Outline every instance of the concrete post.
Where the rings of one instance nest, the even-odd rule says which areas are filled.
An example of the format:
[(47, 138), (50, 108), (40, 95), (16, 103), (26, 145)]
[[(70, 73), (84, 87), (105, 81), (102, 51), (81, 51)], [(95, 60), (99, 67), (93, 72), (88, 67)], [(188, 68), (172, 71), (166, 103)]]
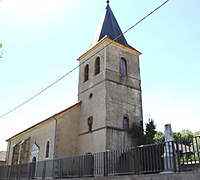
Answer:
[(175, 171), (174, 166), (174, 160), (175, 156), (174, 158), (173, 147), (174, 149), (173, 144), (173, 136), (172, 131), (171, 124), (166, 124), (165, 127), (165, 138), (164, 155), (164, 172), (169, 173), (171, 173)]

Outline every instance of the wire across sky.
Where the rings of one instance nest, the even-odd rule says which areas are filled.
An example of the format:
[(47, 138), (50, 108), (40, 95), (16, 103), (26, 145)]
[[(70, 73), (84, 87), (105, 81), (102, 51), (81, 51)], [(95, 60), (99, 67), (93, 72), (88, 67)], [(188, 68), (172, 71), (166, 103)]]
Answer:
[[(35, 98), (53, 86), (66, 77), (74, 71), (85, 63), (90, 59), (107, 47), (111, 44), (113, 43), (111, 42), (109, 42), (106, 46), (102, 48), (94, 54), (88, 58), (83, 62), (78, 65), (71, 70), (69, 71), (61, 77), (46, 87), (39, 92), (28, 99), (19, 105), (5, 113), (6, 114), (1, 115), (0, 118), (2, 118), (16, 110), (29, 102), (33, 99)], [(113, 41), (115, 41), (123, 35), (125, 34), (139, 24), (144, 20), (147, 18), (159, 9), (166, 4), (169, 0), (167, 0), (148, 14), (145, 16), (140, 20), (133, 25), (121, 34), (115, 38), (114, 39)]]

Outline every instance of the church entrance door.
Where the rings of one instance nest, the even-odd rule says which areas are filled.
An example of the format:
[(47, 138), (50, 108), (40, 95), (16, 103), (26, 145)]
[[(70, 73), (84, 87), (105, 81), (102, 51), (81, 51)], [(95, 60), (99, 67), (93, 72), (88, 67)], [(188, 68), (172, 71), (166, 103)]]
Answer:
[(39, 147), (35, 144), (34, 143), (30, 151), (30, 159), (29, 178), (32, 179), (36, 179), (37, 175), (37, 163), (39, 156)]

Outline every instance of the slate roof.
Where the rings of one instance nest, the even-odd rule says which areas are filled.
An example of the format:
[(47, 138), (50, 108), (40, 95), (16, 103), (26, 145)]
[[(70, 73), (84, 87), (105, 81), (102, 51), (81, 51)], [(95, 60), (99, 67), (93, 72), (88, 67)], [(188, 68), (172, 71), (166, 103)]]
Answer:
[[(108, 3), (106, 7), (106, 9), (102, 19), (96, 31), (95, 36), (91, 45), (92, 46), (93, 46), (99, 42), (99, 41), (105, 37), (107, 37), (111, 39), (112, 40), (114, 40), (119, 43), (130, 48), (135, 49), (128, 44), (123, 34), (122, 33), (121, 29)], [(118, 38), (116, 37), (121, 36)], [(116, 40), (114, 39), (117, 38)]]
[(0, 161), (2, 162), (6, 161), (6, 151), (0, 151)]

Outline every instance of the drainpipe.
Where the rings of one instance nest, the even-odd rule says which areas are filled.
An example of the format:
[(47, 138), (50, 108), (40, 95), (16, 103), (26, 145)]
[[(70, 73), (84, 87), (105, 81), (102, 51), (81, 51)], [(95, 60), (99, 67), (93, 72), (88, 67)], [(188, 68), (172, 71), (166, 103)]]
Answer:
[(53, 118), (55, 121), (54, 135), (54, 142), (53, 155), (53, 159), (55, 159), (56, 147), (56, 142), (57, 128), (57, 120), (54, 116)]
[[(105, 151), (109, 150), (108, 149), (108, 142), (107, 137), (109, 129), (106, 127), (108, 126), (107, 123), (107, 114), (106, 112), (105, 123)], [(105, 64), (106, 68), (105, 66), (105, 73), (107, 70), (107, 45), (105, 45), (104, 48), (104, 56)], [(107, 109), (107, 102), (105, 105), (106, 107), (105, 108)], [(106, 97), (107, 93), (105, 96), (105, 103), (106, 101)]]

